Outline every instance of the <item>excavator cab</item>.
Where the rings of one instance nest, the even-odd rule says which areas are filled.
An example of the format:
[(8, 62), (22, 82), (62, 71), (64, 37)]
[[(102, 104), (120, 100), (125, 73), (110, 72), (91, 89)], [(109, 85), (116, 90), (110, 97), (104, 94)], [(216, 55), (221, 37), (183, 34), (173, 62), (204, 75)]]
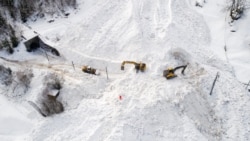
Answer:
[(146, 64), (144, 63), (140, 63), (135, 65), (136, 72), (140, 71), (143, 72), (146, 70)]
[(173, 68), (169, 68), (166, 70), (164, 70), (163, 75), (165, 77), (168, 79), (174, 78), (178, 76), (174, 74), (174, 69)]
[(184, 72), (187, 66), (188, 65), (182, 65), (184, 66), (179, 66), (175, 68), (168, 68), (168, 69), (163, 71), (163, 76), (167, 79), (171, 79), (177, 77), (177, 74), (176, 76), (175, 71), (182, 68), (182, 72), (181, 72), (184, 76)]
[(146, 69), (146, 64), (144, 63), (139, 62), (141, 63), (137, 63), (133, 61), (123, 61), (121, 65), (121, 70), (124, 70), (124, 67), (126, 63), (129, 64), (134, 64), (135, 66), (136, 72), (140, 72), (138, 71), (144, 72)]

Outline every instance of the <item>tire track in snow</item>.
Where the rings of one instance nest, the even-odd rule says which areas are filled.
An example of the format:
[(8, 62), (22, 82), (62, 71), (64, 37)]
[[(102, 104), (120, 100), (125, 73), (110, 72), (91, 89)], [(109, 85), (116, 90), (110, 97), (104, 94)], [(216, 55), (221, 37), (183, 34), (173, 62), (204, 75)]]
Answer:
[(121, 61), (115, 61), (111, 59), (98, 57), (92, 56), (85, 54), (78, 50), (71, 48), (67, 48), (67, 50), (75, 53), (80, 55), (81, 56), (85, 58), (94, 60), (102, 62), (116, 63), (119, 64), (117, 63), (121, 64), (123, 62)]
[[(92, 12), (89, 14), (87, 14), (80, 24), (81, 24), (80, 27), (75, 31), (69, 31), (71, 35), (71, 39), (69, 43), (78, 48), (78, 50), (82, 50), (83, 48), (79, 47), (79, 42), (76, 42), (75, 39), (81, 39), (80, 42), (81, 42), (81, 46), (84, 46), (84, 51), (90, 54), (96, 49), (97, 51), (103, 49), (97, 47), (101, 47), (102, 43), (109, 37), (106, 33), (108, 33), (112, 28), (115, 24), (121, 20), (124, 20), (121, 14), (121, 12), (126, 6), (126, 1), (109, 1), (107, 2), (101, 3), (101, 2), (94, 5), (93, 10), (91, 9)], [(76, 37), (75, 33), (79, 33)]]
[[(40, 63), (29, 61), (23, 61), (13, 60), (7, 59), (3, 57), (0, 57), (0, 59), (9, 65), (14, 64), (14, 66), (19, 65), (22, 67), (28, 67), (29, 65), (29, 68), (41, 69), (50, 70), (52, 71), (74, 79), (77, 80), (78, 78), (85, 77), (85, 73), (81, 71), (82, 67), (83, 66), (74, 65), (74, 67), (78, 70), (74, 71), (76, 73), (73, 73), (70, 71), (74, 68), (72, 68), (72, 64), (67, 64), (63, 63), (59, 64), (60, 63), (54, 64), (48, 64)], [(123, 73), (115, 73), (109, 72), (109, 74), (108, 74), (110, 79), (118, 78)], [(97, 68), (97, 70), (101, 72), (101, 76), (104, 77), (106, 77), (106, 70), (100, 69)], [(120, 65), (120, 62), (119, 63)]]
[(169, 10), (170, 11), (168, 11), (170, 16), (169, 17), (169, 21), (168, 26), (172, 21), (172, 5), (171, 7), (172, 3), (172, 0), (169, 0), (168, 6)]
[[(73, 78), (76, 76), (72, 76), (72, 73), (66, 69), (71, 70), (72, 70), (72, 66), (71, 65), (63, 64), (45, 64), (33, 62), (27, 61), (10, 60), (2, 57), (0, 57), (3, 61), (9, 65), (13, 64), (13, 66), (20, 65), (18, 66), (25, 67), (39, 69), (51, 70), (52, 71), (56, 73), (58, 73), (65, 76), (69, 76), (68, 77), (76, 79), (77, 78)], [(33, 67), (30, 67), (31, 66)]]
[[(158, 11), (158, 15), (159, 19), (163, 19), (163, 21), (162, 22), (164, 23), (159, 23), (158, 24), (157, 31), (158, 29), (158, 35), (160, 39), (163, 39), (166, 35), (167, 29), (172, 22), (172, 0), (168, 0), (167, 7), (167, 9), (168, 13), (163, 12), (159, 12)], [(161, 2), (158, 2), (158, 9), (162, 9), (160, 8), (164, 7), (164, 4), (162, 4), (162, 1), (166, 2), (164, 1), (166, 0), (157, 0)], [(164, 15), (165, 14), (169, 15), (168, 16), (167, 24), (166, 22), (165, 24), (165, 19), (164, 21), (166, 15)], [(163, 13), (163, 15), (162, 14), (160, 13)], [(159, 25), (159, 24), (160, 24), (160, 28)]]
[(166, 34), (166, 30), (168, 27), (172, 22), (172, 1), (170, 0), (167, 1), (163, 0), (158, 0), (155, 2), (149, 1), (151, 0), (148, 0), (144, 1), (139, 1), (138, 3), (136, 2), (133, 3), (135, 11), (134, 9), (134, 11), (137, 22), (139, 26), (138, 27), (139, 30), (140, 28), (142, 39), (151, 40), (157, 40), (157, 38), (162, 39)]
[[(130, 42), (134, 35), (128, 36), (129, 32), (133, 31), (133, 25), (131, 17), (130, 4), (131, 3), (125, 3), (122, 5), (120, 4), (116, 7), (119, 7), (112, 16), (95, 35), (91, 41), (86, 48), (90, 49), (89, 50), (88, 52), (94, 52), (103, 56), (107, 51), (108, 49), (110, 53), (112, 52), (113, 59), (114, 58), (120, 57), (120, 55), (126, 46), (124, 45)], [(102, 47), (106, 47), (105, 49)]]

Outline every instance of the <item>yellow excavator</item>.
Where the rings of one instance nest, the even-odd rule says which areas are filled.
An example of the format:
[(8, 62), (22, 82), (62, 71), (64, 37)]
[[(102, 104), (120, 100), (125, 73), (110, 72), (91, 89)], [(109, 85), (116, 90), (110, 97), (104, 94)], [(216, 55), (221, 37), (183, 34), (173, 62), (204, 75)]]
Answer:
[(176, 76), (175, 71), (182, 68), (181, 74), (182, 73), (184, 76), (184, 72), (187, 66), (188, 65), (182, 65), (184, 66), (179, 66), (175, 68), (168, 68), (168, 69), (163, 71), (163, 76), (167, 79), (171, 79), (177, 77), (177, 74)]
[(96, 75), (100, 75), (100, 74), (96, 69), (92, 68), (89, 66), (83, 66), (82, 69), (83, 72)]
[(135, 66), (136, 72), (140, 71), (143, 72), (146, 70), (146, 64), (144, 63), (139, 62), (141, 63), (137, 63), (133, 61), (123, 61), (121, 65), (121, 70), (124, 70), (124, 65), (127, 64), (134, 64)]

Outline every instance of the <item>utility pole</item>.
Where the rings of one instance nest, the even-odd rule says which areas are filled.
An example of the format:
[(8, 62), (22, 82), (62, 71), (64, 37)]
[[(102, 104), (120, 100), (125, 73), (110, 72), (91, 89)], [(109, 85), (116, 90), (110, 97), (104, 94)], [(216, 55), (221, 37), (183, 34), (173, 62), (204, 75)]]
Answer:
[(109, 79), (108, 76), (107, 66), (106, 69), (107, 81)]
[(218, 77), (219, 77), (219, 73), (217, 72), (216, 76), (213, 82), (212, 87), (210, 93), (211, 96), (212, 94), (212, 92)]
[(75, 71), (75, 67), (73, 62), (72, 60), (72, 65)]
[(246, 89), (247, 89), (250, 83), (250, 79), (246, 87)]
[(47, 54), (45, 50), (44, 52), (49, 63), (49, 59)]

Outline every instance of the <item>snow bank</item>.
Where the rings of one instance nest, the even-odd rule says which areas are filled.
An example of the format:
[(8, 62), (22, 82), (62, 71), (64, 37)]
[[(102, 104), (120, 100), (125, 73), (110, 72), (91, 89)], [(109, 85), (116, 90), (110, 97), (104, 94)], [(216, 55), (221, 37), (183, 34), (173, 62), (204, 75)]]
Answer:
[(0, 139), (3, 140), (8, 140), (8, 138), (14, 139), (23, 138), (22, 136), (24, 136), (30, 132), (32, 130), (33, 124), (24, 114), (22, 111), (21, 107), (18, 106), (20, 105), (14, 104), (4, 97), (5, 96), (0, 95), (0, 126)]

